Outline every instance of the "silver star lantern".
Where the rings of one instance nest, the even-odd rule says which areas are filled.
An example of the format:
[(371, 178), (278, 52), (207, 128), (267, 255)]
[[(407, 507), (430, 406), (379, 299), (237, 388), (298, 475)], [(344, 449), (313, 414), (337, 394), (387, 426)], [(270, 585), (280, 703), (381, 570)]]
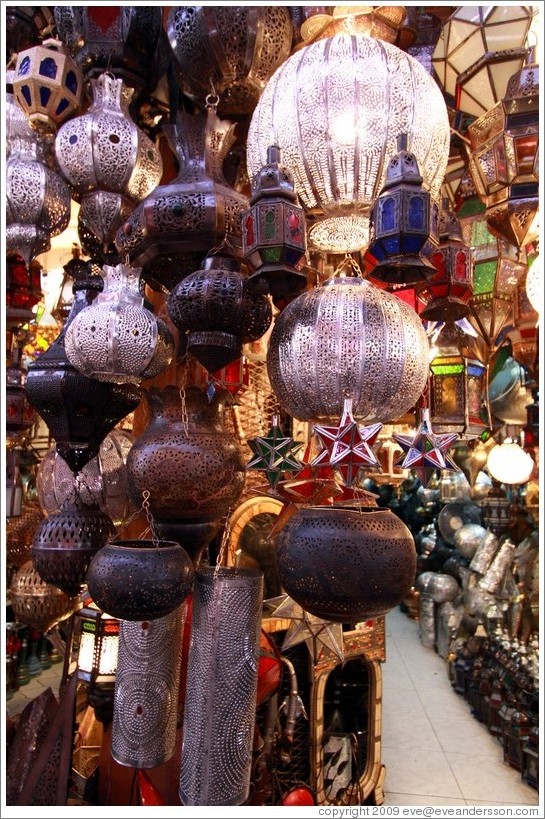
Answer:
[(431, 424), (429, 407), (420, 410), (419, 426), (414, 436), (398, 434), (393, 435), (394, 439), (401, 447), (405, 454), (396, 462), (396, 466), (406, 469), (412, 469), (417, 475), (422, 485), (426, 487), (436, 470), (445, 471), (461, 471), (458, 467), (446, 453), (459, 438), (458, 433), (442, 434), (434, 434)]
[(292, 437), (284, 436), (279, 424), (278, 416), (274, 414), (271, 428), (266, 436), (258, 437), (248, 440), (248, 444), (255, 456), (247, 465), (245, 469), (254, 469), (263, 470), (270, 485), (274, 488), (284, 475), (284, 473), (291, 473), (298, 472), (302, 465), (294, 456), (304, 444), (295, 442)]
[(311, 467), (333, 467), (340, 472), (346, 486), (350, 487), (356, 479), (361, 468), (381, 468), (375, 452), (371, 449), (382, 427), (381, 422), (365, 427), (360, 427), (355, 420), (352, 413), (352, 398), (345, 398), (342, 415), (337, 427), (329, 426), (315, 425), (314, 430), (322, 443), (324, 448), (311, 463)]
[(286, 595), (276, 598), (266, 601), (269, 605), (281, 601), (271, 616), (293, 620), (286, 634), (282, 646), (283, 651), (302, 642), (306, 643), (314, 664), (317, 664), (320, 660), (324, 649), (334, 654), (340, 662), (344, 662), (344, 652), (342, 624), (330, 622), (311, 614), (305, 610), (289, 596)]

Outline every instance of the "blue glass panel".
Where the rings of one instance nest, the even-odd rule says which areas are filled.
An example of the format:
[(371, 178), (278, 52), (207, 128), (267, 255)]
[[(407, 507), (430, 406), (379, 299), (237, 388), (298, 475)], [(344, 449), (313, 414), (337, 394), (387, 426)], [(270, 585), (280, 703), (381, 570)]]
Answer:
[(389, 237), (384, 239), (384, 245), (385, 249), (388, 254), (398, 254), (400, 251), (400, 239), (398, 235), (393, 237)]
[(72, 134), (69, 138), (69, 143), (73, 145), (77, 143), (78, 139), (78, 138), (76, 134)]
[(422, 197), (412, 197), (410, 201), (409, 214), (409, 227), (414, 230), (423, 230), (425, 226), (424, 211), (424, 201)]
[(18, 73), (18, 76), (23, 76), (27, 74), (29, 70), (30, 66), (30, 57), (26, 56), (21, 62)]
[(409, 235), (404, 237), (403, 247), (405, 252), (410, 253), (415, 253), (419, 251), (422, 247), (423, 243), (423, 236), (413, 236)]
[(21, 87), (21, 92), (26, 101), (29, 106), (31, 105), (31, 95), (29, 87), (25, 85)]
[(73, 71), (69, 71), (66, 76), (65, 83), (67, 88), (72, 94), (76, 94), (78, 86), (77, 77)]
[(45, 87), (40, 87), (39, 91), (40, 95), (40, 102), (42, 107), (46, 107), (51, 95), (50, 89)]
[(386, 199), (382, 204), (381, 217), (382, 215), (382, 231), (393, 231), (396, 227), (396, 211), (394, 199)]
[(40, 75), (47, 77), (51, 79), (56, 79), (58, 67), (54, 59), (50, 57), (46, 57), (41, 61), (39, 71)]
[[(69, 103), (67, 99), (63, 98), (58, 105), (55, 113), (58, 115), (62, 113), (69, 105)], [(75, 141), (77, 141), (77, 136), (73, 135), (69, 138), (71, 142), (74, 136), (75, 138), (74, 142)], [(71, 144), (75, 144), (72, 141)]]

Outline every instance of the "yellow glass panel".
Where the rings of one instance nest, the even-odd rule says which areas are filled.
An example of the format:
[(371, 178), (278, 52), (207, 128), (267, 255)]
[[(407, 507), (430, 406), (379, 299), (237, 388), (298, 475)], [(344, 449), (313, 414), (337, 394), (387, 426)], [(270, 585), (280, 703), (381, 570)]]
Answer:
[(497, 100), (494, 97), (486, 69), (482, 69), (472, 78), (464, 83), (464, 88), (468, 94), (478, 101), (482, 111), (486, 111), (493, 107)]
[[(473, 40), (475, 51), (477, 50), (481, 41), (478, 30), (473, 24), (461, 21), (457, 18), (451, 25), (447, 51), (450, 55), (461, 44), (469, 39)], [(479, 54), (477, 52), (471, 63), (478, 59)]]
[(473, 37), (463, 43), (454, 51), (450, 55), (449, 61), (458, 72), (458, 73), (462, 73), (473, 65), (479, 57), (478, 48), (478, 41)]
[(488, 18), (488, 23), (497, 23), (501, 22), (514, 24), (514, 21), (520, 20), (520, 21), (528, 25), (530, 15), (529, 11), (525, 10), (529, 7), (524, 7), (508, 4), (494, 6)]
[(474, 97), (465, 92), (466, 86), (464, 86), (460, 94), (459, 109), (464, 112), (473, 116), (478, 117), (485, 113), (486, 109), (479, 104)]
[(481, 19), (480, 14), (482, 10), (486, 14), (488, 9), (477, 6), (468, 6), (466, 7), (461, 7), (455, 12), (456, 20), (461, 20), (470, 21), (476, 24), (480, 23)]
[(506, 96), (507, 86), (511, 78), (521, 67), (523, 62), (520, 58), (507, 61), (489, 66), (492, 79), (492, 85), (495, 96), (495, 101), (499, 101)]

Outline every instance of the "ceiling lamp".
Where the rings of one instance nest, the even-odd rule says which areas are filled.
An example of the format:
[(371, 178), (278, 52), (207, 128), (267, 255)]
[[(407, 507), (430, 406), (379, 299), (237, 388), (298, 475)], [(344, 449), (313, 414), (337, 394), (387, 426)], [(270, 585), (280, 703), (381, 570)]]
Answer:
[(406, 133), (420, 170), (433, 198), (438, 199), (449, 153), (450, 131), (445, 101), (436, 83), (416, 60), (392, 45), (365, 36), (342, 34), (318, 41), (294, 53), (271, 77), (256, 107), (249, 127), (247, 157), (250, 174), (255, 175), (266, 162), (268, 146), (279, 145), (285, 165), (293, 172), (297, 191), (308, 216), (309, 244), (317, 250), (338, 253), (360, 250), (368, 244), (369, 212), (384, 183), (388, 162), (397, 152), (397, 136)]
[(486, 467), (491, 476), (499, 482), (508, 485), (518, 485), (526, 483), (530, 478), (535, 465), (531, 456), (523, 450), (521, 446), (510, 438), (506, 438), (503, 443), (495, 446), (489, 451)]
[(514, 72), (521, 69), (526, 53), (526, 40), (534, 13), (532, 7), (499, 5), (495, 6), (463, 6), (457, 9), (446, 22), (432, 59), (439, 83), (452, 98), (457, 109), (477, 117), (492, 108), (505, 94), (509, 80)]
[(523, 246), (537, 238), (537, 215), (539, 204), (538, 148), (539, 144), (539, 69), (534, 60), (535, 49), (531, 49), (525, 66), (511, 77), (505, 94), (498, 103), (468, 127), (471, 150), (469, 166), (478, 194), (486, 206), (486, 217), (491, 232), (519, 247)]

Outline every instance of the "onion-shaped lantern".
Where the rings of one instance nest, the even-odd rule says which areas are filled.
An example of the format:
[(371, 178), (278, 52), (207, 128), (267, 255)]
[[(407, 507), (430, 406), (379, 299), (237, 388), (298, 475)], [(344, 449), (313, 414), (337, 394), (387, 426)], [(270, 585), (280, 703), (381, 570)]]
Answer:
[(59, 336), (37, 360), (29, 365), (25, 387), (29, 400), (48, 427), (57, 444), (57, 450), (75, 474), (82, 469), (98, 452), (101, 443), (118, 422), (138, 406), (141, 396), (139, 388), (132, 384), (115, 384), (88, 378), (77, 371), (68, 358), (65, 347), (66, 333), (71, 323), (82, 309), (86, 307), (103, 287), (102, 277), (95, 276), (74, 283), (74, 300), (71, 312)]
[(14, 615), (17, 621), (28, 625), (42, 633), (47, 631), (59, 622), (67, 617), (81, 606), (78, 596), (70, 597), (60, 589), (45, 582), (40, 576), (30, 560), (21, 566), (13, 578), (10, 587), (10, 597)]
[(215, 372), (242, 355), (242, 344), (259, 339), (268, 329), (272, 319), (272, 309), (265, 295), (250, 292), (246, 281), (240, 271), (240, 262), (223, 255), (210, 255), (205, 260), (202, 268), (184, 279), (173, 289), (168, 301), (169, 314), (175, 326), (188, 334), (188, 351), (210, 372)]
[(279, 145), (284, 162), (293, 172), (297, 192), (305, 209), (309, 226), (308, 244), (319, 250), (338, 253), (355, 251), (367, 246), (369, 210), (384, 184), (388, 162), (397, 151), (397, 136), (407, 132), (413, 154), (434, 200), (438, 199), (447, 162), (450, 132), (445, 102), (436, 82), (416, 60), (392, 45), (361, 35), (340, 34), (331, 38), (318, 41), (296, 52), (286, 60), (270, 79), (253, 114), (248, 135), (248, 169), (254, 176), (266, 162), (267, 150), (270, 145)]
[(132, 264), (142, 267), (144, 280), (151, 286), (169, 291), (184, 277), (196, 269), (211, 247), (217, 247), (225, 239), (237, 248), (241, 246), (241, 215), (248, 205), (247, 198), (227, 185), (222, 172), (223, 161), (234, 141), (234, 123), (218, 119), (212, 106), (207, 111), (195, 116), (178, 111), (176, 126), (163, 126), (163, 130), (178, 158), (180, 169), (175, 180), (158, 187), (136, 208), (116, 236), (116, 246), (123, 257), (127, 256)]
[(287, 305), (276, 319), (269, 346), (267, 368), (272, 387), (282, 407), (290, 414), (303, 420), (341, 417), (345, 397), (352, 398), (354, 416), (361, 421), (392, 421), (400, 417), (414, 405), (423, 391), (428, 375), (429, 344), (421, 322), (414, 310), (395, 296), (379, 289), (360, 277), (331, 278), (321, 287), (303, 293)]
[(371, 210), (372, 240), (368, 253), (378, 261), (370, 274), (377, 280), (394, 284), (411, 283), (432, 277), (436, 270), (427, 256), (437, 243), (437, 205), (432, 203), (429, 191), (425, 189), (416, 158), (407, 148), (407, 134), (400, 134), (397, 141), (398, 151), (388, 164), (385, 183)]
[(289, 56), (291, 50), (293, 30), (289, 9), (279, 6), (240, 6), (231, 5), (208, 8), (203, 6), (172, 7), (166, 22), (166, 30), (174, 57), (174, 64), (182, 90), (202, 103), (213, 87), (220, 98), (220, 110), (222, 115), (230, 116), (251, 114), (267, 82), (273, 73)]
[(81, 310), (68, 327), (65, 338), (66, 353), (72, 365), (85, 375), (104, 381), (138, 384), (142, 379), (152, 378), (162, 373), (171, 362), (174, 351), (174, 342), (166, 324), (144, 306), (144, 299), (140, 294), (140, 270), (121, 264), (115, 267), (105, 266), (104, 271), (106, 280), (104, 288), (93, 303)]
[(250, 200), (251, 208), (242, 215), (242, 236), (244, 257), (254, 270), (248, 281), (248, 287), (270, 292), (273, 298), (280, 299), (296, 294), (306, 287), (306, 275), (298, 269), (305, 256), (306, 246), (306, 229), (303, 209), (298, 204), (292, 173), (280, 163), (280, 149), (276, 146), (270, 146), (267, 155), (267, 163), (252, 180), (252, 196)]
[(60, 40), (48, 39), (41, 45), (22, 51), (18, 54), (13, 84), (16, 98), (27, 117), (30, 125), (37, 130), (50, 133), (54, 133), (59, 125), (75, 113), (79, 108), (83, 87), (83, 79), (80, 71), (70, 57), (64, 53)]
[(135, 89), (147, 88), (150, 92), (155, 88), (158, 78), (157, 52), (162, 30), (162, 11), (160, 7), (148, 6), (92, 6), (61, 5), (54, 7), (53, 11), (58, 35), (87, 79), (93, 78), (104, 71), (110, 71)]
[(440, 213), (438, 230), (439, 238), (439, 246), (431, 256), (431, 260), (437, 272), (425, 282), (416, 284), (415, 290), (418, 298), (425, 306), (418, 311), (423, 319), (431, 321), (456, 321), (467, 316), (469, 312), (469, 302), (473, 294), (472, 287), (472, 272), (470, 248), (463, 241), (461, 225), (453, 211), (448, 208), (448, 200), (443, 200), (443, 208)]
[(162, 173), (162, 159), (158, 148), (130, 117), (128, 107), (134, 91), (107, 73), (91, 81), (93, 101), (89, 110), (81, 116), (74, 118), (60, 127), (55, 142), (55, 150), (60, 169), (72, 186), (74, 197), (80, 201), (81, 218), (105, 245), (112, 241), (117, 230), (138, 202), (145, 198), (159, 183)]

